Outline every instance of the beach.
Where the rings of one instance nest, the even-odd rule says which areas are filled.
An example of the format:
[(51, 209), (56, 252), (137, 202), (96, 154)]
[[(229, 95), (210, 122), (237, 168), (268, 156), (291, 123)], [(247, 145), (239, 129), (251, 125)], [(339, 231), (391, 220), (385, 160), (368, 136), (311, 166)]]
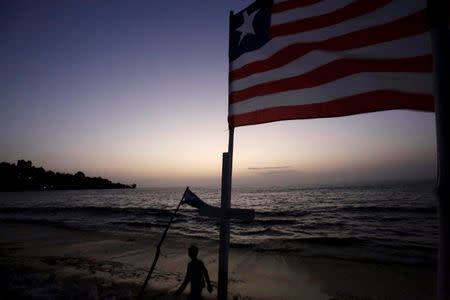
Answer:
[[(42, 299), (132, 299), (136, 296), (152, 262), (159, 234), (142, 235), (134, 233), (115, 233), (88, 231), (16, 222), (1, 222), (0, 227), (1, 300), (16, 297)], [(230, 251), (229, 280), (229, 299), (435, 299), (435, 267), (424, 265), (386, 264), (319, 257), (304, 257), (294, 251), (281, 253), (248, 249), (237, 249), (232, 247)], [(185, 299), (189, 288), (179, 298), (171, 295), (183, 279), (189, 259), (186, 252), (189, 245), (194, 244), (200, 248), (199, 258), (204, 261), (213, 282), (214, 293), (202, 292), (206, 299), (216, 299), (218, 242), (212, 240), (181, 236), (170, 232), (163, 246), (156, 270), (146, 289), (145, 299)]]
[[(450, 299), (450, 240), (448, 196), (446, 125), (448, 94), (448, 1), (249, 1), (115, 1), (3, 1), (2, 6), (2, 81), (0, 113), (0, 300), (29, 299), (49, 300), (140, 299), (197, 299), (202, 288), (204, 300), (417, 300)], [(204, 289), (205, 265), (213, 284)], [(154, 257), (160, 257), (149, 283), (143, 286), (155, 266)], [(181, 293), (190, 278), (193, 296), (189, 287)]]

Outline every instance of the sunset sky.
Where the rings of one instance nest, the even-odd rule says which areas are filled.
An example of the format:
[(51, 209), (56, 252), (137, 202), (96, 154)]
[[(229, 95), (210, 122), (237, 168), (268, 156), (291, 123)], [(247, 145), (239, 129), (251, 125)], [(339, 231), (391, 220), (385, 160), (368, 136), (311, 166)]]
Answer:
[[(122, 1), (112, 0), (82, 1), (3, 1), (0, 5), (0, 67), (0, 161), (14, 162), (19, 159), (32, 160), (35, 165), (61, 172), (83, 171), (89, 176), (100, 176), (126, 183), (134, 182), (141, 186), (220, 185), (221, 154), (227, 150), (228, 136), (227, 112), (228, 40), (228, 10), (240, 10), (252, 1)], [(436, 171), (436, 145), (434, 113), (408, 111), (388, 111), (341, 118), (288, 121), (236, 128), (235, 135), (234, 185), (265, 185), (320, 184), (385, 180), (434, 178)]]

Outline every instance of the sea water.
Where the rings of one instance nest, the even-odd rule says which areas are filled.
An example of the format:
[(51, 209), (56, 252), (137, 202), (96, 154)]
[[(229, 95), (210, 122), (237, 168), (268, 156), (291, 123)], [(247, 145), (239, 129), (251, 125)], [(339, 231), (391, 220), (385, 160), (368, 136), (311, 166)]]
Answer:
[[(251, 222), (231, 220), (231, 248), (245, 248), (253, 251), (280, 252), (292, 252), (304, 257), (325, 257), (350, 260), (384, 263), (436, 265), (438, 232), (437, 223), (437, 203), (434, 194), (433, 182), (411, 182), (348, 186), (332, 186), (304, 187), (300, 186), (255, 188), (249, 187), (234, 187), (232, 197), (232, 207), (249, 208), (256, 210), (255, 220)], [(0, 193), (0, 222), (22, 222), (97, 231), (130, 232), (143, 235), (162, 232), (184, 192), (184, 188), (139, 188), (123, 190), (92, 190), (25, 192)], [(219, 236), (219, 221), (199, 216), (196, 210), (183, 204), (170, 230), (170, 234), (217, 240)], [(210, 205), (220, 206), (220, 190), (216, 188), (193, 188), (192, 191)]]

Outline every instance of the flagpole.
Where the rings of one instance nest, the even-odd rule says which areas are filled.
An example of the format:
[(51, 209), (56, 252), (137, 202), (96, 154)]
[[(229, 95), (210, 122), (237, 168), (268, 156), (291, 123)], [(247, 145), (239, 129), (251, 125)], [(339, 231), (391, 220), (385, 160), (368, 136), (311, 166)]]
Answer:
[(218, 300), (226, 300), (228, 293), (228, 269), (229, 253), (230, 231), (230, 220), (228, 213), (231, 207), (231, 197), (232, 175), (233, 142), (234, 138), (234, 128), (230, 128), (229, 133), (229, 148), (227, 153), (223, 153), (222, 168), (222, 184), (221, 207), (221, 220), (220, 233), (219, 256), (218, 288)]
[(449, 131), (445, 130), (450, 126), (449, 121), (450, 116), (449, 109), (450, 94), (449, 90), (450, 82), (450, 59), (449, 55), (450, 49), (450, 38), (448, 26), (449, 19), (447, 14), (449, 10), (449, 6), (448, 1), (427, 0), (428, 12), (428, 16), (431, 29), (433, 55), (434, 63), (434, 90), (435, 106), (437, 149), (437, 164), (438, 170), (436, 191), (438, 203), (439, 231), (439, 245), (438, 266), (437, 289), (437, 300), (450, 300), (450, 290), (448, 285), (450, 282), (450, 201), (450, 168), (449, 156), (450, 146)]
[[(219, 259), (218, 282), (218, 300), (226, 300), (228, 293), (228, 268), (229, 252), (230, 230), (230, 225), (228, 213), (231, 207), (232, 170), (234, 135), (234, 127), (230, 126), (229, 129), (229, 134), (228, 153), (223, 153), (222, 166), (222, 182), (221, 205), (220, 241), (219, 248)], [(229, 33), (231, 33), (231, 27), (232, 23), (233, 11), (230, 11), (229, 18)], [(229, 43), (229, 50), (230, 48), (230, 41)]]
[(166, 227), (156, 248), (156, 251), (154, 259), (150, 269), (144, 282), (140, 290), (139, 294), (137, 298), (138, 300), (142, 299), (143, 296), (145, 292), (145, 289), (152, 274), (156, 266), (156, 264), (159, 258), (161, 246), (165, 239), (165, 238), (173, 220), (177, 213), (185, 197), (187, 191), (188, 191), (189, 187), (186, 187), (186, 188), (180, 201), (177, 207), (173, 213)]

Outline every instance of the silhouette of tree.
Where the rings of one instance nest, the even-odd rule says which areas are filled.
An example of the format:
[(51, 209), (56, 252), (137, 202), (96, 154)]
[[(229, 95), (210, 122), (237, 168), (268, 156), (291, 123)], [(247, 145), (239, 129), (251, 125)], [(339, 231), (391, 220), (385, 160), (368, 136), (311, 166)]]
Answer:
[(110, 189), (115, 188), (119, 189), (128, 188), (136, 188), (136, 184), (128, 185), (117, 183), (112, 183), (110, 180), (99, 177), (86, 177), (84, 173), (79, 171), (73, 175), (70, 174), (48, 171), (41, 167), (33, 167), (32, 161), (18, 160), (16, 165), (5, 162), (0, 162), (0, 191), (14, 191), (37, 190), (51, 190), (74, 189)]
[(83, 172), (79, 171), (74, 175), (74, 176), (78, 178), (84, 178), (85, 176), (85, 174)]

